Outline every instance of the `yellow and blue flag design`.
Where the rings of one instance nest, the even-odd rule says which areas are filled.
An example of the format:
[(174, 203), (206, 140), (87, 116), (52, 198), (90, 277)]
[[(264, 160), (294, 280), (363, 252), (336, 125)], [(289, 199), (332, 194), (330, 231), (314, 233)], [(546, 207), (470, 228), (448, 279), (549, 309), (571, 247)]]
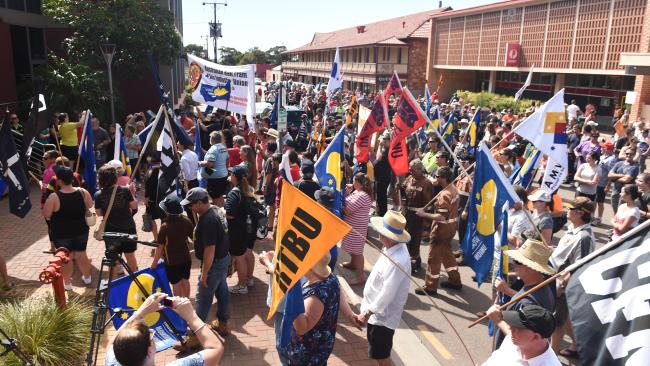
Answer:
[(494, 234), (498, 226), (502, 221), (502, 209), (507, 202), (511, 208), (519, 200), (510, 183), (492, 157), (491, 153), (483, 142), (477, 148), (475, 176), (469, 203), (468, 229), (461, 245), (464, 254), (464, 258), (469, 267), (473, 269), (476, 274), (476, 280), (479, 285), (485, 280), (491, 268), (494, 254)]
[(468, 127), (467, 134), (467, 138), (469, 138), (469, 142), (468, 149), (471, 153), (475, 150), (478, 145), (478, 128), (480, 121), (480, 113), (481, 107), (479, 106), (476, 110)]
[[(135, 310), (139, 308), (149, 295), (158, 292), (172, 296), (171, 288), (166, 273), (164, 262), (160, 261), (156, 269), (146, 268), (136, 272), (134, 274), (147, 293), (142, 292), (138, 285), (128, 276), (113, 280), (111, 284), (108, 304), (115, 329), (119, 329)], [(177, 340), (172, 330), (165, 321), (161, 313), (165, 315), (180, 335), (184, 335), (187, 327), (186, 323), (177, 313), (170, 309), (165, 309), (159, 312), (153, 312), (144, 317), (147, 326), (155, 331), (156, 352), (172, 347)], [(126, 311), (116, 315), (112, 309), (120, 308)]]
[(527, 188), (531, 181), (532, 180), (534, 171), (536, 170), (539, 164), (540, 160), (541, 152), (535, 148), (529, 155), (522, 166), (516, 171), (511, 180), (513, 185), (517, 184), (523, 186), (521, 187)]
[(206, 102), (210, 102), (218, 100), (229, 100), (231, 95), (231, 82), (229, 79), (225, 84), (209, 85), (205, 84), (201, 84), (200, 89), (200, 93), (204, 98)]
[(315, 174), (322, 186), (333, 188), (335, 193), (334, 202), (332, 209), (337, 216), (341, 217), (342, 213), (342, 206), (344, 198), (344, 178), (342, 169), (342, 165), (345, 154), (344, 143), (345, 125), (338, 132), (314, 165), (315, 170)]
[(128, 156), (128, 152), (126, 148), (126, 144), (123, 135), (123, 131), (120, 125), (116, 124), (115, 138), (114, 155), (114, 160), (119, 160), (122, 164), (124, 168), (124, 175), (131, 176), (131, 171), (130, 160)]

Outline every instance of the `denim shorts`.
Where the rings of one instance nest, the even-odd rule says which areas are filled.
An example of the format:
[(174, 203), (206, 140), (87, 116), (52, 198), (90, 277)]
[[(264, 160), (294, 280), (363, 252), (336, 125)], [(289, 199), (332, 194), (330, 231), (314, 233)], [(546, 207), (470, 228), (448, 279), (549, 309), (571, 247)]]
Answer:
[(53, 240), (54, 244), (56, 248), (64, 247), (73, 252), (81, 252), (86, 251), (87, 243), (89, 235), (87, 231), (85, 233), (72, 238), (56, 239)]

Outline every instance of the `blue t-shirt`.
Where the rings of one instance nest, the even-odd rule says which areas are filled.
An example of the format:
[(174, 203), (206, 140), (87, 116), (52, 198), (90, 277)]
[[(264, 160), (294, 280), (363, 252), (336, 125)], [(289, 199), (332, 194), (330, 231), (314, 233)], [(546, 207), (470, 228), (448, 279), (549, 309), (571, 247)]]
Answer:
[[(195, 353), (189, 356), (179, 359), (173, 361), (173, 362), (166, 364), (166, 366), (204, 366), (205, 364), (203, 359), (200, 353)], [(122, 366), (116, 359), (112, 347), (110, 347), (106, 354), (105, 366)]]
[(223, 144), (219, 143), (212, 146), (210, 148), (206, 153), (205, 160), (214, 163), (214, 167), (210, 169), (205, 168), (205, 167), (201, 169), (201, 176), (206, 179), (216, 179), (223, 178), (228, 176), (227, 164), (229, 156), (226, 148)]

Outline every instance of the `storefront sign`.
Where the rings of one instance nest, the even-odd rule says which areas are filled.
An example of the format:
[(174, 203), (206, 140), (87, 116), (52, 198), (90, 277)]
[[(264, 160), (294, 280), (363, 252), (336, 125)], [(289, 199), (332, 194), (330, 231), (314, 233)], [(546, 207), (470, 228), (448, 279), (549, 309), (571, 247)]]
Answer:
[(521, 45), (517, 43), (507, 43), (506, 47), (505, 66), (512, 66), (516, 67), (519, 66), (521, 50)]

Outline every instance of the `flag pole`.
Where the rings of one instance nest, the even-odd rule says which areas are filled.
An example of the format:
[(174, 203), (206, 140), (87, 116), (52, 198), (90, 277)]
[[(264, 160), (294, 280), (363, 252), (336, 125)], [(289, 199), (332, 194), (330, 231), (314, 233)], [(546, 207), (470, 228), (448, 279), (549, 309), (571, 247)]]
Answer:
[[(82, 116), (84, 120), (84, 131), (85, 133), (86, 132), (86, 128), (93, 128), (88, 126), (87, 125), (88, 121), (86, 120), (88, 112), (88, 110), (86, 110), (82, 112)], [(81, 156), (78, 156), (76, 161), (75, 172), (79, 173), (79, 168), (80, 164)], [(86, 134), (84, 133), (85, 134), (81, 137), (86, 138)], [(83, 139), (80, 143), (84, 143)]]
[[(140, 165), (142, 159), (145, 154), (146, 148), (147, 148), (150, 141), (152, 134), (155, 132), (156, 126), (155, 124), (154, 126), (152, 126), (144, 145), (141, 148), (139, 156), (135, 166), (132, 169), (130, 178), (133, 179), (133, 177), (136, 173)], [(167, 114), (165, 110), (167, 108), (162, 104), (161, 103), (161, 107), (165, 113), (166, 116)], [(156, 124), (159, 123), (159, 120), (155, 120)]]

